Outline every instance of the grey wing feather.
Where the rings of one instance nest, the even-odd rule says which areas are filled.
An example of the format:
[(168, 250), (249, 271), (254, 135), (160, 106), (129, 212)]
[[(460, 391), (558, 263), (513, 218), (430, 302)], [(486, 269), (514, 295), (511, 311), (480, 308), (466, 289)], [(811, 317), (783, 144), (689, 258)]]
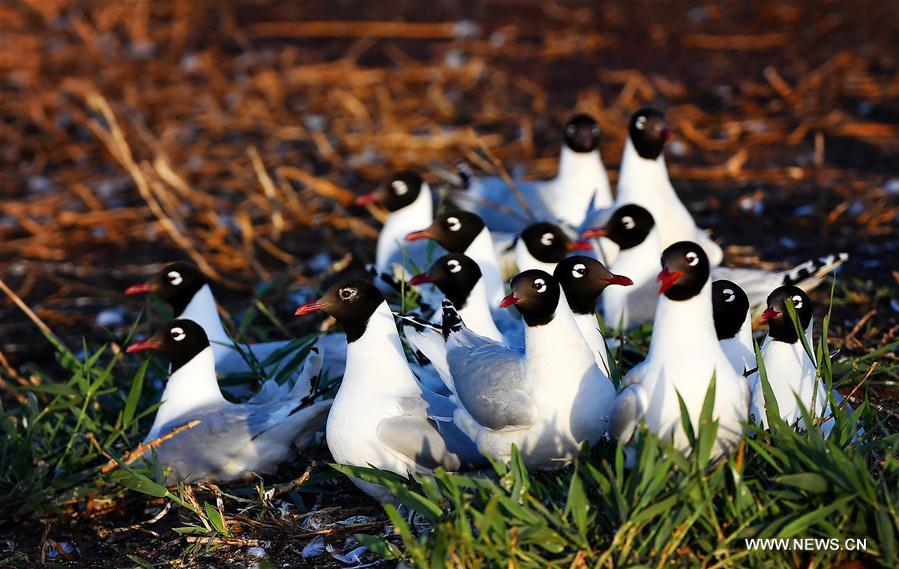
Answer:
[(430, 470), (441, 466), (450, 471), (457, 471), (461, 463), (459, 457), (449, 451), (435, 424), (419, 416), (404, 415), (386, 419), (380, 422), (378, 426), (377, 436), (380, 441), (397, 453), (414, 462), (417, 466)]
[(446, 356), (454, 379), (455, 391), (460, 403), (477, 422), (483, 426), (495, 430), (506, 428), (523, 428), (533, 424), (537, 416), (536, 406), (530, 394), (531, 383), (526, 376), (521, 352), (481, 338), (480, 346), (473, 348), (452, 348)]
[(642, 387), (638, 384), (634, 384), (620, 392), (614, 402), (609, 430), (610, 436), (621, 443), (628, 443), (632, 439), (638, 423), (643, 419), (645, 412), (641, 395)]

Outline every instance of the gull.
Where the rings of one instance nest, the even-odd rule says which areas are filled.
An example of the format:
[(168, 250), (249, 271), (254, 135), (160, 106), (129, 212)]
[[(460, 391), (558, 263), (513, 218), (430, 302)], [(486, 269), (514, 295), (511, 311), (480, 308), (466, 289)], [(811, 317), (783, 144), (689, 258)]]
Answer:
[(676, 448), (684, 453), (690, 450), (690, 442), (682, 427), (678, 393), (683, 400), (694, 432), (698, 432), (700, 415), (712, 378), (716, 381), (714, 404), (712, 415), (718, 423), (716, 439), (710, 452), (713, 458), (732, 451), (739, 442), (748, 415), (750, 396), (746, 379), (734, 369), (718, 343), (712, 311), (710, 263), (702, 247), (694, 242), (678, 242), (665, 249), (662, 256), (662, 270), (657, 277), (661, 284), (649, 351), (647, 358), (626, 375), (614, 405), (610, 434), (622, 444), (629, 445), (633, 441), (638, 426), (642, 424), (662, 439), (671, 440)]
[(242, 478), (255, 473), (270, 473), (294, 454), (294, 447), (305, 448), (323, 423), (331, 405), (330, 401), (313, 402), (305, 390), (296, 387), (310, 385), (320, 372), (322, 360), (317, 350), (313, 349), (304, 364), (300, 379), (290, 390), (269, 379), (253, 398), (243, 403), (231, 403), (224, 398), (216, 380), (214, 354), (204, 329), (198, 324), (188, 319), (175, 319), (164, 326), (149, 339), (131, 344), (126, 350), (129, 354), (153, 349), (171, 362), (170, 373), (152, 426), (144, 441), (153, 441), (190, 422), (198, 420), (198, 425), (178, 433), (158, 445), (155, 450), (160, 465), (171, 467), (165, 481), (169, 485), (207, 480), (224, 481)]
[[(298, 317), (322, 310), (335, 318), (344, 330), (348, 344), (346, 370), (331, 410), (326, 427), (327, 444), (335, 461), (339, 464), (379, 468), (404, 476), (431, 471), (439, 467), (452, 471), (469, 468), (483, 460), (472, 443), (450, 423), (437, 421), (428, 414), (429, 403), (425, 400), (422, 388), (406, 361), (392, 312), (374, 283), (360, 279), (348, 279), (331, 286), (320, 299), (300, 306), (296, 312)], [(377, 501), (386, 502), (394, 498), (386, 488), (354, 478), (352, 482)]]

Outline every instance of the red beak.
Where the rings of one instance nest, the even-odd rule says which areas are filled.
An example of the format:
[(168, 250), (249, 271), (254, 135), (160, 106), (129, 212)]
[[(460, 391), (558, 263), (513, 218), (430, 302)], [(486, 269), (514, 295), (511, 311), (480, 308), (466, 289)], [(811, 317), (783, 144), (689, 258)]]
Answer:
[(669, 289), (684, 275), (683, 271), (670, 272), (666, 267), (658, 274), (657, 280), (662, 283), (659, 290), (659, 295), (664, 294)]
[(425, 229), (426, 230), (415, 231), (410, 233), (405, 236), (405, 241), (414, 241), (424, 239), (433, 239), (433, 235), (429, 230)]
[(585, 231), (581, 235), (581, 239), (588, 239), (602, 237), (606, 237), (608, 234), (608, 230), (604, 227), (598, 227), (596, 228), (591, 228)]
[(607, 279), (607, 283), (610, 285), (630, 286), (634, 284), (632, 280), (626, 276), (620, 275), (613, 275)]
[(762, 314), (762, 319), (767, 321), (773, 319), (777, 317), (781, 314), (779, 311), (772, 307), (768, 307)]
[(375, 203), (379, 202), (381, 199), (380, 195), (378, 191), (374, 191), (360, 196), (355, 197), (355, 204), (358, 206), (366, 206)]
[(319, 301), (313, 301), (304, 304), (298, 307), (295, 313), (295, 316), (303, 316), (314, 312), (324, 310), (324, 305)]
[(432, 282), (431, 277), (426, 273), (422, 273), (424, 274), (419, 274), (412, 277), (409, 282), (410, 285), (415, 286), (423, 284)]
[(671, 130), (667, 127), (663, 127), (660, 131), (660, 136), (663, 142), (667, 142), (668, 140), (672, 138), (672, 134)]
[(150, 350), (158, 350), (161, 346), (161, 342), (158, 341), (152, 338), (146, 340), (134, 343), (128, 346), (126, 350), (127, 353), (133, 353)]
[(586, 241), (579, 240), (568, 243), (567, 248), (570, 251), (592, 251), (592, 245)]
[(142, 283), (133, 285), (129, 287), (125, 290), (125, 295), (131, 296), (134, 295), (151, 293), (157, 290), (157, 285), (153, 283), (147, 282), (149, 283)]
[(503, 298), (500, 304), (500, 308), (507, 308), (518, 303), (521, 299), (512, 293)]

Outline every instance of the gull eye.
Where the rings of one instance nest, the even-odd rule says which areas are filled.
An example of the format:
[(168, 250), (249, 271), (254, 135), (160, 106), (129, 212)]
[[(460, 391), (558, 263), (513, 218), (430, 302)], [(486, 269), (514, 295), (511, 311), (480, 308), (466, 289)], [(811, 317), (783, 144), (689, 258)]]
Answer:
[(458, 217), (449, 217), (446, 221), (446, 225), (449, 230), (453, 232), (457, 232), (461, 229), (462, 223)]
[(183, 281), (183, 277), (179, 272), (175, 271), (170, 271), (167, 275), (169, 282), (172, 286), (176, 286), (180, 285)]
[(645, 116), (638, 116), (635, 121), (635, 125), (638, 130), (644, 130), (646, 125), (647, 119)]
[(177, 342), (183, 341), (186, 337), (186, 333), (184, 331), (181, 327), (175, 327), (170, 330), (170, 334), (173, 340)]
[(586, 273), (586, 266), (582, 263), (578, 263), (573, 267), (572, 272), (572, 276), (575, 278), (582, 278)]
[(635, 223), (634, 219), (630, 216), (625, 216), (621, 218), (621, 223), (624, 228), (628, 230), (635, 228)]
[(691, 266), (696, 266), (700, 260), (698, 256), (695, 252), (691, 251), (686, 253), (685, 257), (687, 262)]
[(539, 278), (534, 280), (533, 284), (533, 288), (539, 293), (543, 293), (547, 288), (546, 283), (542, 278)]
[(555, 237), (552, 233), (544, 233), (540, 239), (540, 243), (545, 246), (550, 246), (554, 243)]
[(462, 267), (459, 261), (453, 259), (448, 261), (446, 265), (448, 269), (451, 273), (457, 273), (461, 271)]
[(340, 299), (344, 301), (348, 301), (355, 297), (357, 293), (356, 289), (352, 288), (341, 288), (338, 294)]
[(734, 301), (736, 295), (732, 289), (724, 289), (722, 292), (722, 297), (724, 301), (725, 302), (729, 303)]
[(408, 187), (406, 183), (400, 180), (396, 180), (391, 183), (391, 187), (396, 194), (400, 196), (405, 195), (408, 191)]
[(600, 132), (599, 125), (595, 124), (591, 126), (591, 133), (595, 136), (599, 136)]
[(798, 309), (802, 308), (803, 302), (802, 297), (798, 295), (794, 295), (791, 299), (793, 303), (795, 308)]
[(566, 133), (569, 137), (574, 135), (576, 131), (576, 127), (572, 124), (568, 124), (566, 127)]

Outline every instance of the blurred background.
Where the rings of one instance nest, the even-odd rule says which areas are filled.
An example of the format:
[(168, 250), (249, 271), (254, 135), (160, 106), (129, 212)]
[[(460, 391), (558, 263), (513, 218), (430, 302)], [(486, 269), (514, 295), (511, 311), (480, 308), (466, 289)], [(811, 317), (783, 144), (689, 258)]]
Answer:
[[(893, 1), (603, 2), (488, 1), (360, 2), (1, 0), (0, 22), (0, 279), (71, 345), (103, 341), (131, 325), (140, 306), (124, 302), (121, 290), (172, 259), (199, 261), (226, 308), (246, 307), (249, 295), (275, 308), (293, 332), (292, 306), (329, 271), (371, 260), (379, 222), (351, 203), (353, 195), (369, 190), (396, 167), (418, 167), (435, 185), (460, 157), (488, 173), (500, 167), (535, 178), (554, 175), (562, 122), (576, 110), (594, 114), (603, 129), (602, 156), (614, 179), (630, 113), (648, 103), (665, 110), (677, 136), (667, 152), (672, 178), (688, 207), (725, 244), (730, 264), (781, 266), (832, 251), (850, 251), (834, 322), (847, 350), (882, 346), (897, 333), (897, 206), (899, 195), (899, 4)], [(47, 359), (47, 344), (35, 326), (4, 293), (0, 298), (0, 364), (12, 366)]]

